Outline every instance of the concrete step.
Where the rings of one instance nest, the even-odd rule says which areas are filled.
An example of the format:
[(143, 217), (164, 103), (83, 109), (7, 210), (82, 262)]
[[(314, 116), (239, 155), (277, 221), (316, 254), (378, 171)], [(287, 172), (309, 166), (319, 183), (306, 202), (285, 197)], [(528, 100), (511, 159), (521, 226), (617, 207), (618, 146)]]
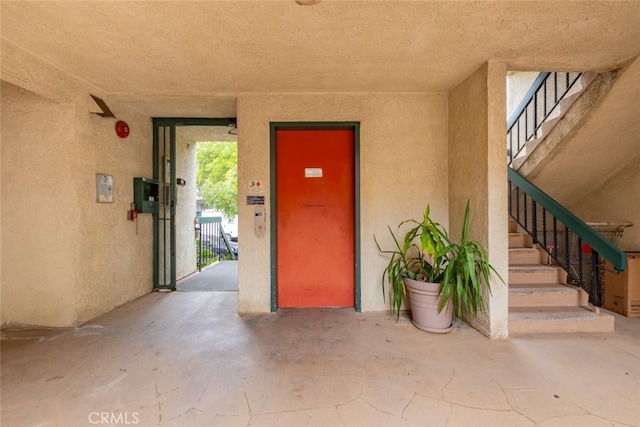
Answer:
[(522, 307), (564, 307), (579, 306), (584, 307), (588, 306), (588, 294), (583, 290), (573, 286), (561, 284), (538, 283), (540, 284), (513, 284), (509, 285), (509, 308)]
[(509, 265), (508, 285), (517, 284), (544, 283), (549, 284), (566, 283), (567, 279), (567, 273), (559, 267), (554, 265)]
[(536, 136), (534, 139), (527, 142), (527, 154), (531, 154), (531, 153), (535, 148), (549, 133), (556, 125), (559, 122), (561, 114), (562, 116), (566, 110), (562, 110), (559, 105), (554, 111), (554, 113), (545, 120), (540, 127)]
[(560, 119), (560, 117), (556, 117), (554, 118), (548, 118), (541, 126), (536, 133), (537, 134), (525, 143), (523, 149), (519, 152), (517, 157), (512, 160), (511, 166), (514, 170), (518, 170), (528, 157), (545, 139), (549, 133), (556, 125)]
[(587, 89), (599, 74), (598, 72), (590, 71), (586, 72), (584, 72), (580, 78), (579, 82), (580, 86), (580, 90), (581, 92)]
[(590, 310), (588, 302), (588, 295), (584, 290), (566, 284), (567, 274), (562, 268), (547, 263), (549, 258), (545, 251), (532, 244), (532, 239), (528, 234), (517, 232), (521, 229), (514, 220), (509, 219), (508, 227), (509, 235), (509, 335), (544, 333), (573, 332), (610, 332), (614, 330), (615, 319), (612, 315)]
[(522, 307), (518, 308), (510, 308), (509, 313), (509, 334), (513, 335), (533, 333), (583, 332), (610, 332), (614, 331), (614, 316), (606, 313), (596, 313), (587, 308), (581, 307)]
[(508, 254), (509, 252), (509, 265), (519, 265), (547, 264), (548, 256), (545, 252), (534, 247), (529, 248), (510, 248)]
[[(539, 137), (535, 138), (531, 140), (526, 143), (526, 148), (525, 152), (526, 154), (525, 158), (521, 160), (520, 164), (525, 160), (526, 160), (526, 156), (527, 156), (531, 155), (538, 146), (542, 143), (549, 132), (550, 131), (544, 131), (547, 132), (543, 135)], [(555, 119), (548, 123), (547, 126), (553, 127), (558, 120), (559, 119)]]
[(509, 232), (509, 248), (515, 248), (532, 247), (532, 238), (528, 234), (522, 233), (513, 233)]
[(520, 168), (527, 158), (525, 155), (512, 159), (511, 165), (510, 166), (516, 171), (520, 169)]

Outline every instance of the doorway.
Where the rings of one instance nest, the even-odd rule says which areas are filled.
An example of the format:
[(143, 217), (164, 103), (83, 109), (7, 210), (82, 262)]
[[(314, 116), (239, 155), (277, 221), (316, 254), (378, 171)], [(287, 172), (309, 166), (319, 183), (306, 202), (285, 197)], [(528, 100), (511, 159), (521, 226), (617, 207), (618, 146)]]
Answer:
[(272, 309), (288, 307), (304, 308), (311, 307), (352, 307), (360, 311), (359, 284), (359, 240), (358, 143), (359, 125), (355, 123), (346, 124), (324, 123), (301, 124), (297, 123), (274, 123), (272, 127), (272, 188), (276, 189), (272, 202), (272, 232), (275, 242), (272, 258), (275, 272), (272, 287)]
[[(153, 122), (153, 178), (159, 182), (159, 211), (154, 216), (154, 225), (153, 286), (154, 290), (175, 290), (178, 279), (188, 273), (195, 271), (196, 261), (196, 225), (195, 174), (187, 176), (181, 174), (186, 174), (185, 162), (188, 157), (192, 157), (191, 162), (195, 168), (195, 142), (185, 148), (178, 146), (177, 130), (204, 128), (224, 127), (235, 130), (236, 118), (206, 119), (155, 118)], [(179, 261), (187, 259), (192, 260), (193, 269)]]

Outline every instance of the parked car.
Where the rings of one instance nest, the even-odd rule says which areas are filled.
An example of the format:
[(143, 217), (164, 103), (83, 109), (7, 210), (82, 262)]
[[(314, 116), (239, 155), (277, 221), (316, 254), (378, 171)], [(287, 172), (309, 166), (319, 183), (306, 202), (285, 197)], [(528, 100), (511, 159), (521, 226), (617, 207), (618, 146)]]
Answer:
[[(228, 253), (229, 255), (229, 250), (223, 238), (212, 238), (209, 236), (203, 236), (201, 239), (202, 250), (211, 250), (212, 254), (216, 256), (220, 259), (224, 258)], [(229, 245), (231, 248), (231, 252), (236, 260), (238, 257), (238, 242), (229, 241)]]

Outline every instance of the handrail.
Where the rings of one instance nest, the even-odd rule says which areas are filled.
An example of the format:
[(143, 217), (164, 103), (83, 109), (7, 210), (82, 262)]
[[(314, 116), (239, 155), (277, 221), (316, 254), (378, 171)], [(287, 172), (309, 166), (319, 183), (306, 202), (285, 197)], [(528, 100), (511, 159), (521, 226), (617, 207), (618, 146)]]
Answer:
[(537, 91), (542, 85), (544, 81), (551, 72), (541, 72), (534, 81), (528, 91), (524, 96), (522, 100), (518, 106), (514, 111), (507, 123), (507, 129), (510, 129), (514, 125), (516, 121), (522, 114), (534, 95)]
[(601, 256), (609, 261), (615, 269), (622, 271), (626, 269), (627, 263), (627, 259), (625, 253), (606, 239), (600, 234), (561, 205), (528, 180), (511, 168), (508, 168), (508, 179), (520, 188), (537, 203), (560, 221)]
[(559, 104), (567, 95), (583, 74), (579, 72), (541, 72), (535, 80), (507, 123), (508, 164), (512, 163), (513, 159), (526, 149), (527, 142), (536, 138), (541, 127), (554, 112)]

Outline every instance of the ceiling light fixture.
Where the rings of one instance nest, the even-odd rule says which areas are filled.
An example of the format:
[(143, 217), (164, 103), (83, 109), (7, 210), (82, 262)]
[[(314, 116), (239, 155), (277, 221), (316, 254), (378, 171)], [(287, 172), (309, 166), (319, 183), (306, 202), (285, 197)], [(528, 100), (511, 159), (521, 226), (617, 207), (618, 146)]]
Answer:
[(316, 4), (320, 2), (322, 0), (295, 0), (296, 3), (300, 5), (304, 5), (308, 6)]

